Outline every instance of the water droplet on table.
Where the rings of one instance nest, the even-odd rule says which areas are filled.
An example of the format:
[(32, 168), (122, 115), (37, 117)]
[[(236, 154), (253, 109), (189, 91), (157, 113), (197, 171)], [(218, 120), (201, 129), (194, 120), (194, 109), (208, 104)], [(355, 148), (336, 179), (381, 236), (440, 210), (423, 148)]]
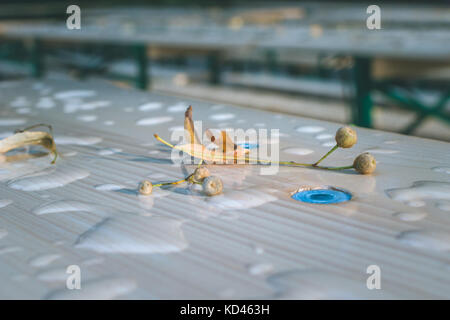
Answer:
[(93, 203), (86, 202), (74, 200), (60, 200), (47, 203), (42, 205), (32, 210), (33, 214), (40, 215), (55, 213), (74, 212), (85, 212), (98, 213), (103, 215), (111, 213), (115, 211), (111, 208)]
[(57, 260), (61, 258), (62, 256), (58, 254), (43, 254), (30, 259), (29, 264), (30, 266), (35, 267), (42, 267), (50, 265), (52, 263)]
[(162, 117), (144, 118), (137, 121), (136, 124), (139, 126), (148, 126), (160, 124), (170, 122), (174, 119), (171, 117), (164, 116)]
[(219, 114), (214, 114), (209, 117), (211, 120), (218, 121), (223, 121), (230, 120), (235, 118), (235, 115), (231, 113), (217, 113)]
[(323, 134), (319, 134), (314, 137), (319, 140), (324, 140), (333, 139), (334, 137), (334, 135), (325, 133), (321, 133)]
[(444, 200), (440, 200), (442, 201), (437, 201), (436, 203), (436, 207), (441, 210), (444, 211), (450, 211), (450, 201)]
[(167, 112), (173, 113), (180, 112), (184, 112), (188, 107), (188, 105), (184, 103), (177, 103), (177, 104), (170, 106), (167, 108)]
[(8, 199), (0, 199), (0, 208), (6, 207), (7, 206), (11, 204), (12, 202), (13, 204), (13, 201)]
[(95, 115), (81, 115), (76, 118), (79, 120), (85, 122), (92, 122), (96, 121), (98, 117)]
[(53, 100), (53, 99), (46, 97), (41, 97), (36, 105), (36, 108), (43, 109), (50, 109), (56, 106), (55, 102)]
[(87, 145), (91, 145), (99, 143), (103, 140), (99, 137), (78, 137), (64, 136), (58, 135), (56, 136), (55, 137), (55, 143), (58, 145), (82, 145), (80, 146)]
[(336, 145), (336, 142), (334, 141), (327, 141), (329, 142), (325, 142), (321, 144), (321, 146), (326, 147), (332, 147)]
[(11, 253), (22, 251), (23, 249), (22, 247), (14, 246), (4, 246), (0, 247), (0, 255)]
[(268, 263), (262, 263), (257, 263), (248, 265), (247, 268), (249, 274), (256, 276), (265, 275), (269, 273), (274, 269), (272, 264)]
[(89, 176), (89, 172), (85, 170), (77, 168), (62, 165), (62, 166), (48, 168), (36, 173), (28, 175), (9, 181), (7, 185), (13, 189), (25, 191), (34, 191), (51, 189), (64, 186), (68, 184), (85, 178)]
[(67, 103), (64, 105), (64, 112), (67, 113), (73, 113), (79, 111), (85, 111), (108, 107), (111, 103), (110, 101), (104, 100), (93, 101), (87, 102), (83, 102), (78, 98), (72, 98), (64, 101)]
[(256, 245), (253, 246), (255, 253), (259, 255), (264, 254), (265, 250), (262, 246)]
[(423, 212), (399, 212), (394, 214), (393, 215), (393, 216), (403, 221), (418, 221), (424, 219), (427, 215), (427, 213)]
[(20, 96), (11, 101), (10, 106), (14, 108), (26, 107), (30, 106), (30, 103), (26, 97)]
[(123, 218), (107, 218), (84, 233), (79, 237), (75, 244), (75, 248), (91, 250), (102, 253), (146, 254), (153, 253), (168, 253), (177, 252), (185, 249), (188, 245), (181, 229), (183, 221), (162, 217), (154, 217), (134, 216), (130, 215)]
[(325, 128), (318, 126), (301, 126), (296, 128), (296, 131), (302, 133), (317, 133), (321, 132), (325, 130)]
[(450, 167), (447, 167), (441, 166), (439, 167), (433, 167), (432, 170), (436, 172), (450, 174)]
[(312, 300), (325, 299), (376, 299), (389, 298), (389, 294), (382, 290), (367, 290), (365, 279), (359, 281), (352, 279), (343, 277), (336, 274), (320, 270), (293, 270), (277, 273), (270, 276), (267, 280), (270, 285), (277, 291), (275, 297), (279, 299)]
[(27, 114), (31, 113), (31, 109), (29, 108), (18, 108), (16, 111), (17, 114)]
[(97, 185), (94, 187), (96, 190), (105, 191), (115, 191), (120, 190), (125, 188), (124, 186), (115, 184), (99, 184), (101, 185)]
[(96, 95), (96, 92), (92, 90), (66, 90), (68, 91), (64, 91), (58, 92), (54, 94), (54, 98), (63, 100), (65, 99), (78, 98), (82, 98), (91, 97)]
[(98, 154), (104, 156), (111, 155), (122, 152), (122, 149), (118, 148), (106, 148), (98, 151)]
[(0, 228), (0, 239), (1, 239), (7, 236), (8, 234), (7, 230), (3, 228)]
[(158, 102), (149, 102), (151, 103), (147, 103), (140, 106), (137, 108), (141, 111), (151, 111), (159, 109), (162, 107), (162, 103)]
[(226, 210), (239, 210), (257, 207), (269, 202), (276, 201), (277, 197), (263, 189), (249, 189), (245, 190), (238, 190), (226, 191), (222, 194), (209, 198), (208, 197), (207, 203), (212, 206), (219, 209)]
[(68, 299), (73, 300), (107, 300), (116, 298), (133, 292), (137, 287), (136, 281), (128, 278), (113, 278), (109, 277), (96, 280), (92, 280), (82, 283), (82, 290), (68, 290), (66, 288), (52, 292), (46, 296), (47, 299), (56, 300), (64, 300)]
[(312, 154), (314, 151), (310, 149), (302, 148), (290, 147), (292, 148), (286, 148), (282, 150), (284, 152), (289, 154), (300, 155), (305, 155)]
[(401, 188), (390, 189), (386, 191), (388, 196), (395, 200), (404, 202), (408, 202), (426, 199), (445, 199), (450, 200), (450, 183), (434, 181), (418, 181), (413, 183), (413, 185), (409, 187)]
[(428, 249), (438, 251), (446, 251), (450, 250), (450, 234), (446, 232), (441, 231), (425, 230), (413, 230), (409, 231), (405, 231), (399, 234), (397, 237), (398, 240), (403, 243), (411, 246), (424, 249)]

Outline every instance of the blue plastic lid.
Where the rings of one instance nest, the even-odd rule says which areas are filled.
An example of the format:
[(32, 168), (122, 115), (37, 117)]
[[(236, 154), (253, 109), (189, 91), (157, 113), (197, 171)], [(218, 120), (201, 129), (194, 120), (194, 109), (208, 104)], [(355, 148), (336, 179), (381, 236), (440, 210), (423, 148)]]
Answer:
[(351, 200), (352, 195), (346, 192), (334, 189), (314, 189), (312, 190), (307, 190), (298, 192), (292, 195), (292, 198), (299, 201), (316, 204), (330, 204), (343, 202)]

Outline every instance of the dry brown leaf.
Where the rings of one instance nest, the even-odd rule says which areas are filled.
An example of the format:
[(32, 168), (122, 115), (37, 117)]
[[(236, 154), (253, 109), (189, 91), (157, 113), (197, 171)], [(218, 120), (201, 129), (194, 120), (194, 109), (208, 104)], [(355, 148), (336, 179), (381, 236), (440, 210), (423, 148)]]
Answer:
[(54, 163), (57, 157), (57, 152), (55, 143), (53, 138), (51, 134), (47, 132), (35, 131), (22, 131), (24, 132), (19, 132), (9, 137), (0, 140), (0, 153), (5, 153), (11, 150), (29, 145), (40, 145), (50, 151), (54, 156), (52, 163)]
[(234, 143), (232, 139), (226, 131), (221, 131), (217, 134), (215, 134), (209, 129), (206, 130), (206, 135), (210, 141), (216, 145), (220, 151), (223, 156), (237, 158), (244, 158), (249, 152), (249, 150), (243, 148)]
[(192, 118), (192, 106), (189, 106), (185, 112), (184, 126), (186, 138), (186, 143), (195, 144), (201, 144), (195, 132), (194, 124)]
[(236, 152), (224, 153), (220, 150), (216, 149), (211, 150), (200, 144), (184, 144), (182, 145), (177, 145), (176, 149), (180, 150), (194, 157), (201, 159), (207, 163), (222, 164), (231, 164), (239, 162), (242, 162), (246, 159), (237, 155)]
[(40, 153), (36, 153), (30, 154), (26, 153), (10, 155), (6, 155), (0, 154), (0, 163), (12, 163), (20, 161), (26, 161), (26, 160), (38, 158), (47, 156), (49, 154), (46, 152), (38, 152)]
[(206, 130), (206, 135), (219, 149), (211, 150), (207, 149), (199, 140), (196, 134), (192, 117), (192, 113), (193, 111), (192, 106), (189, 106), (185, 113), (184, 125), (187, 144), (178, 147), (192, 156), (198, 157), (200, 156), (204, 161), (208, 161), (226, 163), (236, 163), (238, 159), (244, 158), (249, 151), (235, 144), (229, 135), (225, 131), (221, 131), (219, 135), (214, 135), (210, 129)]

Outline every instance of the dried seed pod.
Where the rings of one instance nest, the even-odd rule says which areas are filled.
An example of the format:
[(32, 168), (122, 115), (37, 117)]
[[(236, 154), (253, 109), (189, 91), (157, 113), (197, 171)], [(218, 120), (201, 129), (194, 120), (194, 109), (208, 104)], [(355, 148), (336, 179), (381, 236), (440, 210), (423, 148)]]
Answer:
[(355, 129), (354, 131), (351, 127), (345, 126), (347, 127), (342, 127), (338, 129), (336, 133), (335, 138), (336, 141), (338, 146), (342, 148), (350, 148), (357, 143), (357, 135)]
[(223, 185), (222, 181), (219, 177), (215, 176), (209, 176), (203, 180), (203, 185), (202, 183), (204, 193), (209, 196), (213, 196), (221, 193), (223, 189)]
[(139, 186), (139, 193), (143, 195), (150, 195), (152, 192), (153, 186), (151, 182), (147, 180), (145, 180), (141, 182)]
[(362, 174), (369, 174), (373, 172), (376, 168), (376, 161), (374, 157), (369, 153), (366, 152), (361, 154), (355, 158), (353, 165), (356, 171)]
[(210, 176), (210, 172), (209, 171), (206, 167), (199, 167), (194, 171), (193, 178), (194, 180), (198, 182), (202, 182), (205, 178)]

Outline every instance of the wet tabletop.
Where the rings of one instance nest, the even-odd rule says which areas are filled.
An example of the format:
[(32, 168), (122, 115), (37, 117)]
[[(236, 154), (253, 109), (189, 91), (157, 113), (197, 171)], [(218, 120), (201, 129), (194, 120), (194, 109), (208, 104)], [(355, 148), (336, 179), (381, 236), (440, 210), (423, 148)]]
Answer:
[[(450, 144), (379, 131), (356, 128), (359, 142), (351, 149), (339, 149), (323, 162), (327, 165), (349, 165), (360, 152), (370, 151), (379, 161), (374, 175), (364, 176), (351, 171), (332, 172), (293, 167), (279, 167), (275, 175), (263, 175), (258, 165), (209, 165), (209, 170), (224, 181), (223, 195), (208, 197), (196, 188), (185, 184), (164, 188), (156, 188), (151, 196), (138, 196), (137, 185), (143, 178), (156, 182), (179, 179), (194, 169), (193, 165), (184, 166), (171, 160), (171, 150), (153, 138), (154, 132), (167, 140), (183, 124), (184, 109), (192, 103), (194, 120), (202, 120), (202, 130), (208, 128), (279, 129), (279, 135), (269, 135), (266, 140), (272, 150), (280, 150), (280, 160), (313, 162), (331, 148), (338, 124), (226, 105), (195, 101), (116, 87), (104, 81), (93, 80), (82, 82), (56, 77), (43, 81), (0, 82), (0, 137), (7, 137), (16, 129), (39, 123), (52, 123), (60, 156), (55, 165), (39, 146), (14, 151), (2, 156), (0, 166), (0, 298), (146, 298), (151, 299), (196, 298), (281, 298), (285, 299), (370, 298), (450, 298)], [(337, 204), (310, 204), (292, 199), (290, 194), (303, 186), (311, 188), (329, 186), (349, 191), (353, 199)], [(81, 290), (66, 289), (67, 267), (77, 265), (81, 271)], [(367, 267), (377, 265), (381, 271), (381, 290), (367, 290)]]

